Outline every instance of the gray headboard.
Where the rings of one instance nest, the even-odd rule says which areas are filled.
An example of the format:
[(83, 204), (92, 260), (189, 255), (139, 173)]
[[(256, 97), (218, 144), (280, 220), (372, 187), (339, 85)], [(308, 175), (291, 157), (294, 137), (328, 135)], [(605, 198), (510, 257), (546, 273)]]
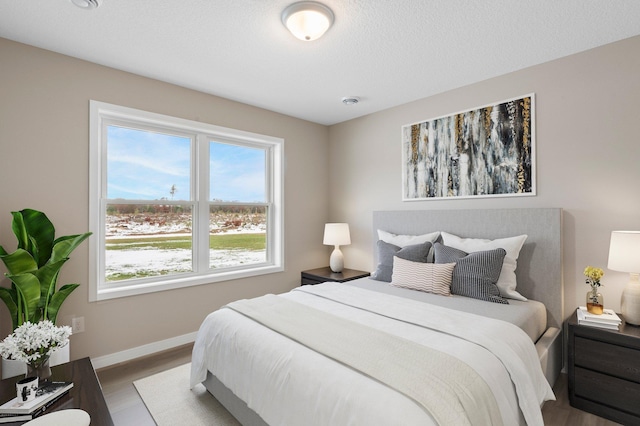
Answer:
[(562, 243), (562, 208), (534, 208), (529, 209), (429, 210), (373, 211), (373, 224), (374, 242), (378, 239), (377, 232), (378, 228), (396, 234), (416, 235), (438, 231), (443, 231), (463, 237), (492, 239), (527, 234), (527, 238), (519, 256), (516, 272), (517, 280), (517, 290), (525, 297), (542, 302), (547, 308), (547, 325), (561, 328), (564, 319), (563, 308)]

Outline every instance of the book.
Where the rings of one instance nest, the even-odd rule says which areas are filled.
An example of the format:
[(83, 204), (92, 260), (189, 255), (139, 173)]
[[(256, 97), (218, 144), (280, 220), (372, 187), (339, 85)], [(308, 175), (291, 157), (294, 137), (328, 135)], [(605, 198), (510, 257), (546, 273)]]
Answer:
[[(29, 414), (0, 414), (0, 424), (7, 423), (19, 422), (32, 420), (46, 413), (47, 409), (64, 397), (64, 396), (68, 394), (68, 390), (57, 395), (51, 400), (46, 403), (31, 413)], [(68, 402), (63, 404), (56, 409), (63, 409)]]
[(70, 390), (73, 386), (73, 382), (47, 382), (38, 388), (35, 399), (24, 403), (19, 403), (17, 396), (11, 400), (0, 406), (0, 415), (32, 415), (39, 411), (42, 411), (48, 407), (54, 402)]
[(622, 321), (618, 315), (614, 311), (610, 309), (603, 309), (603, 314), (599, 315), (593, 314), (587, 311), (586, 307), (580, 306), (577, 310), (577, 316), (579, 321), (587, 321), (600, 323), (604, 324), (608, 324), (619, 325)]
[(5, 423), (28, 421), (33, 419), (33, 415), (31, 414), (0, 414), (0, 424)]
[(584, 321), (579, 321), (580, 326), (581, 325), (600, 328), (604, 329), (615, 330), (619, 330), (619, 325), (617, 324), (608, 324), (599, 322), (595, 322), (586, 320)]

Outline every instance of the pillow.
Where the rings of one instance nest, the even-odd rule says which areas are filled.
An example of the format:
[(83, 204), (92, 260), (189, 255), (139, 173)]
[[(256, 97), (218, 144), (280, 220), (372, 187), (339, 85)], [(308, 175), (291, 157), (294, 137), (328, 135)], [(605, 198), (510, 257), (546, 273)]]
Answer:
[(452, 280), (452, 273), (456, 264), (455, 263), (437, 264), (430, 263), (414, 262), (394, 256), (393, 263), (393, 269), (391, 285), (399, 287), (447, 296), (451, 295), (450, 288)]
[[(434, 243), (440, 235), (440, 232), (436, 232), (419, 235), (399, 235), (391, 233), (378, 229), (377, 231), (379, 239), (391, 244), (401, 247), (427, 242)], [(427, 262), (433, 263), (433, 248), (431, 248)]]
[(515, 273), (519, 253), (528, 235), (522, 235), (514, 237), (491, 240), (467, 238), (462, 238), (442, 231), (442, 243), (447, 246), (455, 248), (469, 253), (500, 248), (504, 249), (506, 253), (501, 272), (497, 285), (500, 291), (502, 297), (525, 301), (528, 300), (516, 291), (517, 282)]
[(371, 276), (372, 279), (380, 281), (391, 282), (393, 267), (393, 257), (397, 256), (410, 261), (426, 263), (431, 246), (431, 243), (429, 242), (401, 247), (379, 240), (377, 241), (378, 259), (378, 265), (376, 270)]
[(419, 235), (399, 235), (391, 233), (378, 229), (377, 231), (379, 240), (381, 240), (387, 243), (395, 245), (400, 247), (404, 247), (408, 245), (413, 245), (426, 242), (434, 243), (440, 235), (440, 232), (435, 232), (427, 234)]
[(451, 293), (473, 298), (497, 303), (508, 304), (508, 300), (502, 297), (496, 284), (501, 273), (502, 266), (506, 253), (505, 249), (499, 248), (494, 250), (480, 251), (469, 253), (437, 243), (434, 246), (436, 264), (455, 262), (455, 267), (452, 274)]

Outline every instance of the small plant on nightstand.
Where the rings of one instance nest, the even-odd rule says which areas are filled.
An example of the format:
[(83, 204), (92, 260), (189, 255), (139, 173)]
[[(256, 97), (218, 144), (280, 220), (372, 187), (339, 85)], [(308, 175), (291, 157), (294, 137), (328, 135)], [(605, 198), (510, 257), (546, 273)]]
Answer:
[(600, 268), (596, 268), (591, 266), (587, 266), (584, 271), (586, 278), (585, 282), (591, 286), (591, 290), (587, 293), (586, 297), (587, 311), (593, 314), (601, 315), (604, 309), (603, 302), (603, 296), (598, 291), (598, 289), (601, 285), (600, 281), (604, 274), (604, 271)]

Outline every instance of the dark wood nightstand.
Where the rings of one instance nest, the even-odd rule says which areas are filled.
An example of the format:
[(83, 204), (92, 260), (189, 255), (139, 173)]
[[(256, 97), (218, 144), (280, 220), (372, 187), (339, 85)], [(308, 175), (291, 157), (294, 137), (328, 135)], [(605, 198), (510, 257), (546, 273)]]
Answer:
[(569, 349), (568, 359), (569, 399), (571, 406), (626, 425), (640, 425), (640, 327), (625, 324), (624, 319), (619, 331), (596, 328), (578, 324), (575, 311), (568, 323), (569, 337), (568, 345)]
[(314, 269), (301, 272), (301, 285), (314, 285), (329, 281), (332, 282), (345, 282), (369, 276), (370, 272), (348, 269), (343, 269), (343, 271), (339, 273), (334, 272), (328, 267), (324, 267), (322, 268)]

